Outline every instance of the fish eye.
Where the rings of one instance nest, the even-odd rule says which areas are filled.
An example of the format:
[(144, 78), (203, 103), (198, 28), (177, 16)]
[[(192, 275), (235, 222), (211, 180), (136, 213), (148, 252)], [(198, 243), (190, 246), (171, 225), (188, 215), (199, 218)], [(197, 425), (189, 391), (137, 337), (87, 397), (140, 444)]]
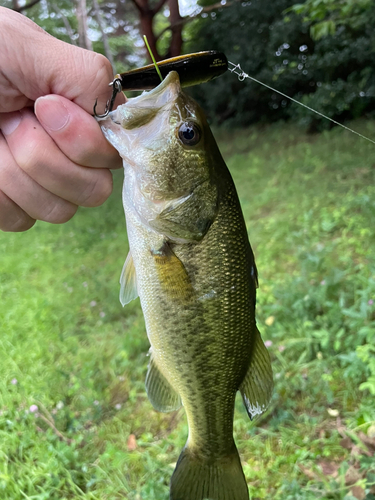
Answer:
[(189, 121), (181, 124), (179, 128), (178, 133), (179, 138), (183, 144), (190, 146), (195, 146), (200, 141), (201, 137), (201, 133), (200, 129), (196, 123)]

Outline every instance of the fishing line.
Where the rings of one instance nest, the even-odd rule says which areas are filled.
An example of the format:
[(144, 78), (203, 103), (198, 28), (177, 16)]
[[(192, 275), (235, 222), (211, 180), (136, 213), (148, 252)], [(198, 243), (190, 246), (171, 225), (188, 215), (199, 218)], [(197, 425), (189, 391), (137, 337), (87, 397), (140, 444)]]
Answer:
[(247, 78), (275, 92), (299, 105), (320, 116), (326, 119), (366, 140), (374, 144), (375, 144), (375, 141), (344, 125), (316, 110), (289, 96), (274, 88), (250, 76), (241, 69), (240, 64), (235, 64), (229, 61), (228, 60), (228, 64), (232, 65), (232, 67), (228, 67), (229, 71), (237, 75), (240, 82), (244, 81)]

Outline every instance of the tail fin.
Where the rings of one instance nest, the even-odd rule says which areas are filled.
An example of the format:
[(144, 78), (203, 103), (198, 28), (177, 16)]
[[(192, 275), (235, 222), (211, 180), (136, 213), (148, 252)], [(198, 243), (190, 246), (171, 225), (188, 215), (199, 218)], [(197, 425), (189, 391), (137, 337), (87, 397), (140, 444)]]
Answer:
[(235, 447), (231, 455), (216, 461), (206, 461), (190, 453), (189, 449), (186, 445), (180, 456), (171, 479), (170, 496), (170, 500), (249, 500), (249, 495), (247, 486), (237, 449)]

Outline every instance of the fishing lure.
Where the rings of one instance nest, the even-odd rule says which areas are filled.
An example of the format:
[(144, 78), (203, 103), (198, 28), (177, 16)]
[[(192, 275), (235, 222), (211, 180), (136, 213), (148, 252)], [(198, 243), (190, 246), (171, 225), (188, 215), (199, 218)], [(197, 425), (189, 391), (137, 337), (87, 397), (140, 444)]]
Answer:
[[(207, 82), (218, 77), (228, 70), (228, 61), (225, 55), (221, 52), (211, 50), (194, 53), (167, 59), (157, 63), (157, 67), (163, 79), (172, 71), (178, 72), (181, 87), (187, 87)], [(160, 77), (154, 63), (149, 65), (116, 75), (114, 79), (109, 85), (112, 86), (112, 95), (106, 106), (105, 111), (101, 116), (96, 113), (96, 102), (94, 108), (94, 116), (97, 118), (105, 118), (112, 110), (117, 94), (122, 91), (139, 90), (149, 90), (158, 86), (160, 82)]]

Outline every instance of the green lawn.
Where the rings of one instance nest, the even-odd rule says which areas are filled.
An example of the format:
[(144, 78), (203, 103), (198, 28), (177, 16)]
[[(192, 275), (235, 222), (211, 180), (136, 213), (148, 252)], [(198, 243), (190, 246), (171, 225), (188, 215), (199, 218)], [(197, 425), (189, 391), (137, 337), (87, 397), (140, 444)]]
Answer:
[[(270, 348), (275, 376), (275, 391), (270, 410), (254, 424), (250, 422), (239, 400), (235, 418), (235, 437), (241, 454), (252, 499), (299, 500), (322, 499), (375, 500), (375, 206), (375, 146), (339, 128), (321, 135), (307, 136), (293, 126), (282, 124), (233, 132), (219, 130), (219, 142), (237, 185), (256, 258), (260, 280), (257, 314), (260, 329)], [(117, 172), (113, 197), (101, 208), (80, 210), (73, 220), (61, 227), (40, 223), (25, 234), (0, 234), (0, 500), (63, 500), (67, 499), (104, 500), (167, 500), (170, 475), (188, 434), (184, 411), (162, 415), (153, 410), (144, 391), (148, 345), (138, 299), (123, 309), (118, 301), (119, 277), (128, 249), (121, 200), (122, 172)], [(358, 121), (352, 126), (374, 139), (375, 122)]]

